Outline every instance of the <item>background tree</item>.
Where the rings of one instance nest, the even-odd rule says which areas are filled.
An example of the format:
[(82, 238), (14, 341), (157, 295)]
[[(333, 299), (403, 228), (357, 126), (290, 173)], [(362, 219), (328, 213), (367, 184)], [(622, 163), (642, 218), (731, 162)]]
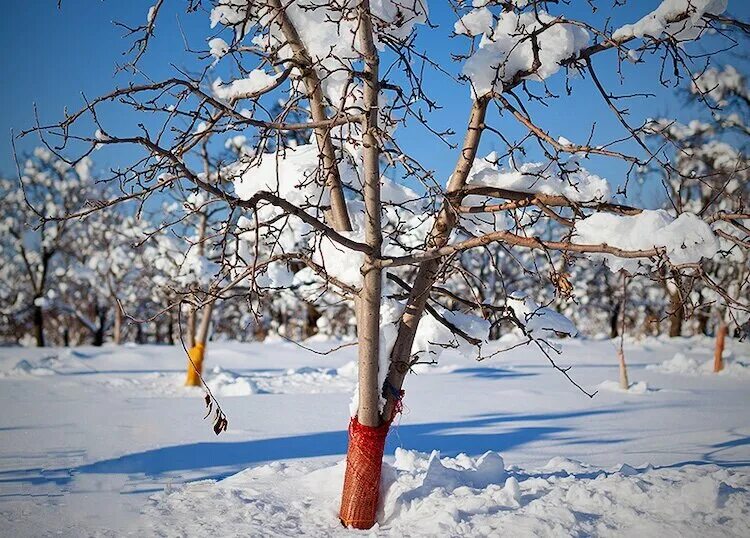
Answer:
[(43, 148), (38, 148), (32, 156), (24, 161), (20, 173), (20, 180), (1, 179), (0, 184), (0, 239), (2, 243), (4, 288), (10, 307), (6, 314), (14, 318), (30, 319), (36, 346), (45, 346), (45, 312), (50, 300), (55, 298), (50, 293), (51, 281), (60, 276), (54, 272), (70, 242), (77, 232), (77, 224), (75, 220), (59, 218), (79, 210), (85, 203), (91, 191), (90, 160), (83, 158), (72, 165)]

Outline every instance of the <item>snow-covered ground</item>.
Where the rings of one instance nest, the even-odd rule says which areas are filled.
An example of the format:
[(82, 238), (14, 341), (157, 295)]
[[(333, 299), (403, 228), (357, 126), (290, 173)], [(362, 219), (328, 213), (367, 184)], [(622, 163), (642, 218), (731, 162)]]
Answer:
[[(445, 352), (438, 368), (425, 367), (407, 380), (405, 410), (388, 437), (380, 523), (372, 532), (383, 536), (750, 536), (750, 345), (728, 341), (728, 371), (716, 376), (703, 366), (713, 355), (711, 339), (656, 339), (625, 343), (632, 389), (618, 389), (615, 347), (611, 341), (563, 340), (559, 364), (575, 366), (569, 373), (586, 388), (600, 391), (592, 400), (577, 390), (533, 348), (520, 348), (479, 364)], [(0, 536), (90, 535), (239, 536), (347, 535), (335, 519), (345, 452), (349, 402), (356, 378), (353, 346), (328, 355), (317, 355), (289, 343), (259, 344), (210, 343), (207, 358), (207, 378), (229, 419), (229, 431), (216, 438), (205, 415), (202, 390), (182, 387), (185, 361), (181, 348), (155, 346), (54, 349), (0, 348)]]

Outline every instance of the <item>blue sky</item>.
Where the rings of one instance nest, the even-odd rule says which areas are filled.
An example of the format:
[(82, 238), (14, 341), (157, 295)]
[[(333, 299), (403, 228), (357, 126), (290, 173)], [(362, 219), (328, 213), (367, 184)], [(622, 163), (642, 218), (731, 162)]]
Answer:
[[(11, 128), (17, 132), (33, 124), (35, 102), (41, 121), (59, 121), (65, 108), (74, 110), (82, 106), (81, 92), (91, 99), (131, 80), (133, 75), (114, 72), (130, 42), (122, 38), (124, 31), (112, 24), (113, 19), (138, 25), (143, 21), (153, 0), (104, 1), (84, 0), (64, 0), (59, 11), (54, 0), (18, 2), (0, 17), (0, 45), (3, 51), (2, 66), (7, 80), (0, 88), (4, 111), (0, 121), (0, 173), (15, 174), (10, 141)], [(574, 95), (565, 97), (561, 72), (551, 82), (551, 88), (563, 97), (549, 102), (549, 108), (532, 103), (530, 109), (535, 117), (551, 134), (579, 142), (585, 142), (594, 121), (599, 142), (622, 135), (621, 128), (588, 80), (573, 80)], [(169, 7), (160, 17), (156, 38), (141, 64), (142, 72), (156, 80), (176, 74), (174, 66), (196, 69), (201, 65), (192, 53), (186, 53), (180, 27), (193, 50), (206, 50), (206, 39), (213, 35), (206, 11), (186, 15), (182, 3), (166, 2)], [(658, 66), (654, 63), (644, 66), (623, 65), (626, 83), (621, 86), (611, 52), (594, 61), (600, 76), (614, 92), (656, 91), (656, 98), (629, 101), (631, 122), (637, 124), (641, 118), (665, 115), (686, 119), (685, 96), (676, 88), (661, 88), (658, 84)], [(470, 105), (468, 89), (433, 71), (427, 77), (433, 96), (443, 108), (432, 116), (437, 129), (451, 128), (462, 133)], [(438, 25), (438, 29), (424, 31), (418, 43), (442, 65), (454, 73), (460, 68), (450, 62), (450, 53), (466, 51), (466, 42), (461, 39), (447, 39), (456, 17), (446, 2), (430, 3), (432, 21)], [(399, 132), (405, 145), (442, 179), (450, 173), (457, 153), (431, 136), (421, 127), (411, 126)], [(600, 2), (602, 8), (593, 18), (584, 0), (573, 0), (572, 15), (582, 15), (592, 22), (614, 14), (616, 24), (633, 21), (652, 9), (659, 2), (639, 0), (626, 9), (612, 10), (610, 1)], [(620, 183), (627, 168), (620, 163), (602, 159), (590, 164), (593, 169), (616, 185)], [(105, 155), (95, 155), (97, 166), (104, 167), (125, 163), (131, 155), (127, 149)], [(519, 137), (525, 131), (508, 116), (502, 119), (493, 118), (493, 125), (510, 137)], [(730, 13), (745, 20), (750, 18), (750, 3), (733, 0), (730, 4)], [(107, 125), (115, 129), (133, 124), (132, 118), (120, 115), (105, 118)], [(504, 148), (500, 140), (491, 135), (485, 137), (481, 153)], [(32, 136), (17, 143), (20, 151), (28, 151), (37, 144)], [(711, 59), (715, 63), (738, 62), (725, 54)], [(534, 90), (543, 92), (542, 85), (534, 84)]]

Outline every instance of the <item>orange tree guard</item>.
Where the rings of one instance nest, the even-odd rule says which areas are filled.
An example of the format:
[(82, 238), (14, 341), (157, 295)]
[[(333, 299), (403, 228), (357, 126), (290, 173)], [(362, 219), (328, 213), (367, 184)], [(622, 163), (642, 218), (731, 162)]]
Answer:
[(187, 368), (186, 386), (200, 386), (200, 375), (202, 375), (202, 368), (205, 351), (205, 345), (201, 343), (198, 343), (188, 351), (189, 358)]
[(349, 443), (341, 506), (339, 516), (343, 526), (359, 529), (369, 529), (374, 525), (378, 508), (381, 471), (382, 462), (386, 437), (390, 426), (390, 420), (377, 427), (362, 426), (355, 417), (351, 419), (349, 430)]

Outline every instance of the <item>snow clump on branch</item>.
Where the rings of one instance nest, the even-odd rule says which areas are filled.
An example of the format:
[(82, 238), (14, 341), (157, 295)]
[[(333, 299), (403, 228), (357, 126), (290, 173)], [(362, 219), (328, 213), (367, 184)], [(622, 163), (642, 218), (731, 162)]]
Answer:
[[(636, 215), (619, 215), (603, 213), (596, 213), (577, 223), (575, 227), (575, 244), (603, 244), (629, 251), (648, 250), (656, 248), (662, 249), (671, 263), (675, 265), (697, 263), (704, 257), (710, 259), (717, 253), (719, 246), (718, 241), (708, 224), (692, 213), (682, 213), (676, 219), (663, 210), (645, 210)], [(652, 267), (655, 262), (649, 258), (635, 259), (620, 258), (614, 255), (593, 253), (587, 256), (592, 259), (604, 261), (613, 273), (623, 269), (634, 273), (641, 263)]]
[[(493, 91), (502, 92), (504, 85), (522, 72), (524, 79), (541, 81), (555, 74), (560, 68), (560, 62), (565, 59), (571, 57), (585, 47), (589, 41), (589, 35), (587, 31), (575, 25), (561, 22), (544, 11), (536, 13), (524, 13), (506, 12), (499, 16), (494, 31), (482, 36), (478, 49), (466, 62), (462, 73), (472, 82), (472, 97), (480, 97)], [(539, 65), (534, 65), (538, 55)], [(472, 30), (478, 29), (473, 23)]]
[[(282, 3), (284, 14), (294, 26), (322, 84), (323, 91), (331, 103), (339, 103), (344, 96), (349, 100), (356, 99), (359, 93), (349, 81), (349, 73), (353, 63), (363, 55), (358, 49), (358, 32), (360, 23), (356, 14), (358, 2), (343, 2), (340, 17), (334, 17), (328, 4), (315, 4), (298, 0)], [(238, 42), (255, 29), (269, 29), (268, 33), (259, 31), (252, 39), (253, 44), (285, 61), (294, 57), (294, 51), (283, 34), (282, 23), (271, 3), (237, 0), (220, 0), (217, 6), (212, 9), (210, 17), (212, 28), (219, 24), (233, 28)], [(372, 18), (377, 21), (374, 38), (376, 47), (384, 49), (384, 39), (401, 40), (408, 38), (416, 24), (424, 24), (427, 20), (427, 6), (424, 0), (381, 0), (371, 3)]]
[(499, 158), (495, 152), (491, 152), (484, 158), (475, 160), (467, 180), (467, 185), (484, 186), (521, 192), (563, 196), (571, 201), (579, 202), (606, 201), (610, 196), (610, 187), (606, 180), (590, 172), (579, 164), (579, 159), (576, 154), (564, 162), (556, 160), (548, 162), (537, 162), (518, 164), (511, 157), (507, 168), (501, 169), (498, 165)]
[(535, 338), (549, 338), (561, 334), (572, 336), (578, 335), (578, 331), (572, 321), (565, 316), (548, 307), (538, 305), (534, 300), (522, 292), (517, 291), (510, 294), (506, 300), (506, 306), (510, 308), (517, 320), (523, 327), (525, 333)]
[(645, 37), (660, 38), (663, 32), (678, 40), (693, 40), (706, 28), (702, 22), (704, 15), (719, 15), (727, 9), (728, 0), (664, 0), (657, 8), (633, 24), (626, 24), (612, 34), (612, 38), (618, 42), (633, 38), (641, 38)]
[(249, 73), (246, 78), (235, 80), (224, 86), (221, 79), (216, 79), (212, 86), (212, 91), (217, 98), (224, 100), (234, 100), (251, 96), (263, 92), (274, 85), (280, 74), (271, 75), (260, 69), (255, 69)]

